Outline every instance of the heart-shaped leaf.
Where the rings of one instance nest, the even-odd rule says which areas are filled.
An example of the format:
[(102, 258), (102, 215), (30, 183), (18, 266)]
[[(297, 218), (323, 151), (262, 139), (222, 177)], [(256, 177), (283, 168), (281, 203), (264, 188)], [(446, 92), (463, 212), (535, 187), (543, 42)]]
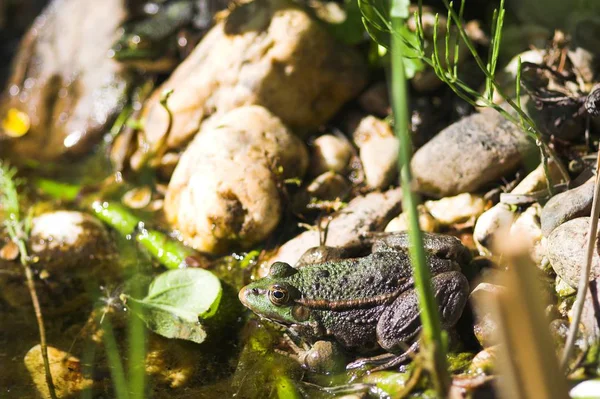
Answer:
[(203, 342), (207, 336), (205, 326), (218, 311), (222, 293), (222, 286), (220, 281), (215, 275), (208, 271), (200, 269), (178, 269), (168, 271), (156, 277), (149, 288), (148, 294), (145, 298), (140, 300), (124, 295), (122, 299), (132, 312), (142, 319), (151, 330), (164, 337), (188, 340), (198, 343)]

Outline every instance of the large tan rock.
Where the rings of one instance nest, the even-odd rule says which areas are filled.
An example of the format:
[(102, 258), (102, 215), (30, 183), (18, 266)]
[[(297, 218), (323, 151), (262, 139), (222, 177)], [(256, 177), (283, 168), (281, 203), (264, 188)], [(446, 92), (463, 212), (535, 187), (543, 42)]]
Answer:
[(180, 231), (185, 241), (196, 249), (211, 253), (222, 253), (234, 246), (247, 248), (267, 237), (279, 222), (282, 207), (279, 190), (285, 178), (303, 177), (308, 163), (307, 151), (302, 141), (290, 133), (280, 120), (261, 106), (247, 106), (231, 111), (207, 126), (199, 133), (183, 154), (174, 172), (166, 195), (164, 209), (168, 222)]
[[(291, 129), (301, 131), (315, 128), (329, 119), (348, 100), (355, 96), (366, 83), (366, 65), (355, 51), (335, 41), (322, 24), (314, 20), (304, 11), (286, 0), (257, 0), (234, 9), (227, 18), (216, 25), (163, 85), (155, 91), (143, 110), (146, 131), (140, 136), (141, 146), (131, 161), (134, 169), (145, 161), (144, 151), (156, 152), (164, 144), (170, 149), (182, 147), (192, 139), (202, 122), (212, 115), (224, 113), (241, 106), (255, 104), (264, 106), (280, 118)], [(168, 105), (173, 114), (173, 125), (167, 140), (163, 143), (169, 120), (167, 112), (159, 103), (165, 89), (174, 89)]]
[[(133, 76), (119, 63), (109, 58), (108, 53), (120, 25), (127, 17), (126, 0), (105, 0), (100, 3), (95, 0), (54, 0), (38, 18), (23, 40), (18, 53), (14, 60), (14, 69), (0, 101), (0, 148), (15, 161), (21, 161), (25, 158), (41, 161), (51, 161), (66, 156), (74, 156), (86, 154), (106, 131), (125, 103)], [(15, 118), (29, 121), (22, 124), (9, 122)], [(8, 136), (12, 139), (4, 141)], [(18, 118), (13, 115), (23, 115)]]

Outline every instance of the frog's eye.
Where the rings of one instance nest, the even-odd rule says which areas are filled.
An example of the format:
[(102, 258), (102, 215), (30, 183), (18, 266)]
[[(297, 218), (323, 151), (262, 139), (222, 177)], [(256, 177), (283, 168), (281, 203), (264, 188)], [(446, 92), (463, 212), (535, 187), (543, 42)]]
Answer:
[(279, 285), (275, 285), (270, 288), (269, 293), (269, 298), (272, 303), (277, 306), (281, 306), (287, 303), (289, 299), (289, 294), (287, 289)]

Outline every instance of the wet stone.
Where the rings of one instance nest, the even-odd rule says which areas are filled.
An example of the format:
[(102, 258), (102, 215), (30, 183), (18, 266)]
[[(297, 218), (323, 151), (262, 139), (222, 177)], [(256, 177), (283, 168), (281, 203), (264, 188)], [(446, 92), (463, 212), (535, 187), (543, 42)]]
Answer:
[[(581, 270), (584, 265), (589, 224), (589, 217), (581, 217), (566, 222), (554, 229), (547, 239), (546, 251), (546, 255), (557, 275), (573, 288), (577, 287)], [(596, 242), (590, 275), (590, 280), (600, 277), (600, 257), (598, 251), (598, 242)]]
[(515, 125), (493, 110), (486, 110), (482, 112), (471, 115), (447, 127), (416, 152), (411, 163), (417, 190), (435, 197), (450, 196), (465, 192), (477, 191), (486, 185), (514, 171), (535, 148), (535, 144)]
[(541, 218), (541, 226), (543, 235), (547, 236), (558, 226), (569, 220), (590, 214), (593, 197), (594, 183), (594, 178), (592, 178), (580, 186), (554, 196), (547, 202), (542, 211)]

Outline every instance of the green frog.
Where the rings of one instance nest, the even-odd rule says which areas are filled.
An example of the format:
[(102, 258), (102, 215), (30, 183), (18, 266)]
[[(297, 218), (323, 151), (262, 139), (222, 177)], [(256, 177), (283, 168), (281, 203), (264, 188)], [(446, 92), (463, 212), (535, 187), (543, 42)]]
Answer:
[[(391, 368), (403, 362), (418, 349), (418, 336), (421, 330), (420, 315), (408, 250), (408, 238), (406, 232), (380, 236), (374, 240), (370, 254), (358, 258), (337, 259), (327, 254), (328, 248), (311, 249), (297, 262), (302, 268), (295, 268), (286, 263), (274, 262), (268, 276), (246, 286), (239, 292), (239, 299), (247, 307), (261, 317), (283, 326), (293, 335), (312, 343), (322, 340), (338, 342), (346, 350), (362, 353), (384, 350), (384, 354), (354, 362), (349, 368), (373, 363), (379, 369)], [(471, 253), (454, 237), (435, 234), (424, 234), (424, 247), (429, 254), (428, 262), (432, 276), (432, 284), (439, 307), (443, 329), (453, 327), (461, 315), (469, 295), (469, 285), (459, 266), (470, 261)], [(335, 255), (340, 249), (330, 249)], [(306, 258), (318, 262), (309, 264)]]
[(123, 25), (118, 38), (111, 48), (110, 55), (117, 61), (152, 72), (166, 72), (172, 70), (179, 61), (177, 33), (184, 28), (192, 25), (197, 12), (195, 2), (188, 0), (177, 0), (161, 5), (156, 13), (148, 15), (144, 18), (129, 21)]

